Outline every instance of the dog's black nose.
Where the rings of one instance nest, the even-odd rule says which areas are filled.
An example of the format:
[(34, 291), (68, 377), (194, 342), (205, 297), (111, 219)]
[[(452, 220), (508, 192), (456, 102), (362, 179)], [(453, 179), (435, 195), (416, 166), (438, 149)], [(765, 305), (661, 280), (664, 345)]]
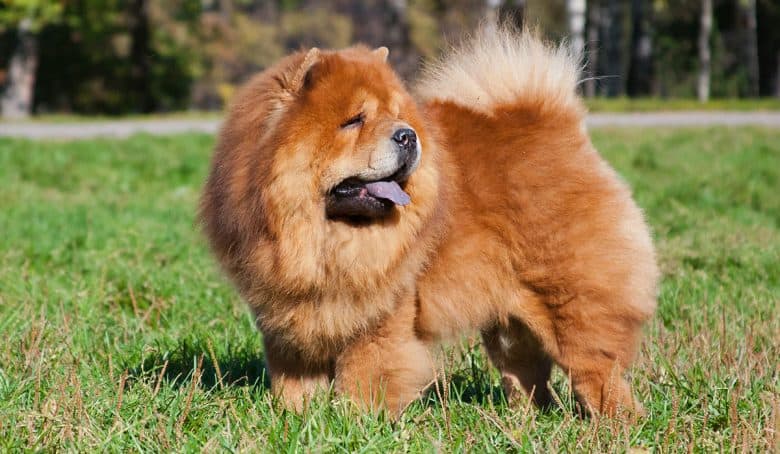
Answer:
[(403, 128), (396, 131), (395, 132), (392, 137), (393, 140), (402, 147), (412, 149), (416, 147), (417, 137), (415, 131), (409, 128)]

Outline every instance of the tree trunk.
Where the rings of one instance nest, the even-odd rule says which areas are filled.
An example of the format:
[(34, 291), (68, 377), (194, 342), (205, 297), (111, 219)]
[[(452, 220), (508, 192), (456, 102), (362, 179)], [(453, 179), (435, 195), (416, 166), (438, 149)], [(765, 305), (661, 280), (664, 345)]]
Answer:
[(627, 88), (627, 94), (631, 97), (650, 94), (652, 85), (653, 64), (652, 59), (652, 40), (650, 27), (651, 21), (650, 15), (651, 9), (647, 0), (633, 0), (632, 5), (632, 24), (631, 55), (629, 69)]
[(757, 35), (756, 0), (738, 0), (742, 41), (742, 50), (744, 61), (746, 65), (748, 80), (748, 96), (755, 97), (759, 96), (759, 65)]
[(501, 4), (501, 0), (485, 0), (485, 13), (487, 25), (490, 26), (497, 24), (498, 18), (498, 11)]
[(597, 90), (597, 80), (600, 48), (599, 43), (599, 32), (601, 28), (601, 6), (599, 1), (591, 0), (588, 9), (587, 40), (588, 51), (587, 60), (587, 77), (584, 88), (585, 96), (590, 97), (595, 97)]
[(132, 39), (131, 56), (131, 68), (132, 88), (138, 100), (138, 109), (145, 114), (155, 110), (155, 104), (153, 95), (151, 91), (151, 77), (149, 15), (149, 6), (147, 0), (133, 0), (130, 5), (130, 15), (132, 19), (131, 34)]
[(232, 20), (233, 14), (233, 4), (232, 0), (219, 0), (218, 6), (220, 15), (221, 15), (223, 20), (225, 20), (228, 24)]
[(387, 8), (391, 14), (384, 14), (384, 38), (391, 50), (390, 60), (399, 73), (407, 77), (412, 77), (417, 69), (420, 57), (411, 40), (411, 28), (408, 16), (409, 12), (407, 0), (387, 0)]
[(604, 87), (604, 94), (609, 97), (617, 97), (624, 94), (625, 78), (624, 71), (623, 32), (623, 21), (624, 5), (622, 0), (608, 0), (606, 13), (602, 17), (602, 24), (604, 31), (605, 63), (604, 61), (605, 75), (602, 86)]
[(528, 0), (504, 0), (501, 5), (498, 11), (498, 17), (500, 21), (513, 24), (515, 26), (519, 29), (522, 30), (524, 24), (526, 4)]
[(32, 111), (36, 71), (38, 60), (38, 38), (32, 29), (32, 20), (24, 19), (19, 23), (16, 49), (10, 61), (6, 88), (0, 102), (3, 117), (13, 119), (24, 118), (30, 115)]
[(775, 77), (775, 96), (780, 99), (780, 51), (778, 51), (776, 60), (777, 64), (777, 69)]
[(699, 69), (698, 84), (697, 88), (698, 98), (700, 102), (708, 102), (710, 93), (711, 60), (710, 38), (712, 27), (712, 0), (701, 0), (700, 28), (698, 41), (699, 59), (700, 68)]
[(570, 35), (570, 45), (572, 50), (578, 57), (582, 57), (584, 48), (584, 35), (586, 11), (586, 0), (566, 0), (566, 6), (567, 16)]
[(413, 78), (419, 68), (420, 54), (418, 50), (412, 43), (411, 26), (409, 19), (410, 9), (409, 0), (367, 0), (358, 2), (354, 1), (331, 2), (330, 4), (341, 5), (335, 12), (351, 17), (353, 25), (352, 39), (357, 42), (361, 42), (371, 46), (387, 46), (390, 50), (388, 60), (402, 78), (408, 80)]

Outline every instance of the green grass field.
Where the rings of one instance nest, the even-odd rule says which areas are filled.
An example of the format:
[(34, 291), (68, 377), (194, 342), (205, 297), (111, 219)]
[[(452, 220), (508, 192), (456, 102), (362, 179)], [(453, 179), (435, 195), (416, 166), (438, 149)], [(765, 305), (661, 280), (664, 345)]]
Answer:
[(261, 341), (239, 299), (214, 266), (193, 218), (198, 192), (206, 171), (213, 138), (200, 135), (43, 143), (0, 139), (0, 451), (26, 449), (54, 451), (208, 450), (379, 452), (418, 451), (624, 451), (630, 448), (704, 452), (717, 451), (776, 452), (780, 435), (780, 319), (776, 308), (780, 295), (780, 131), (720, 128), (697, 130), (597, 130), (593, 141), (632, 186), (653, 227), (664, 274), (657, 317), (647, 327), (645, 344), (630, 377), (649, 414), (631, 427), (618, 420), (576, 418), (572, 412), (572, 396), (560, 371), (552, 384), (563, 408), (541, 413), (525, 405), (507, 405), (497, 379), (476, 342), (469, 339), (441, 354), (445, 377), (426, 398), (412, 406), (399, 421), (355, 412), (346, 402), (320, 395), (303, 416), (283, 411), (267, 390)]
[(586, 98), (585, 102), (591, 112), (652, 112), (675, 111), (735, 111), (739, 112), (758, 111), (775, 111), (780, 110), (780, 99), (774, 98), (743, 99), (729, 98), (717, 98), (701, 104), (697, 99), (677, 98), (664, 99), (660, 98), (611, 98), (598, 97), (594, 98)]

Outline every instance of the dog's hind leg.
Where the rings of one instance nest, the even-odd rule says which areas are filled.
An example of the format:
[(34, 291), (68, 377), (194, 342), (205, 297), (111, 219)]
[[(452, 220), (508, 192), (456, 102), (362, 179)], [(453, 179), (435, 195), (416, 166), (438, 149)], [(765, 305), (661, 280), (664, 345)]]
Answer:
[(535, 327), (534, 331), (554, 362), (562, 368), (564, 373), (570, 377), (573, 390), (585, 412), (613, 416), (621, 409), (638, 414), (642, 413), (641, 405), (635, 400), (629, 385), (623, 376), (635, 357), (645, 315), (624, 302), (629, 296), (618, 293), (594, 292), (590, 294), (580, 294), (568, 299), (562, 304), (547, 303), (541, 298), (533, 302), (529, 300), (517, 316), (529, 326)]
[(642, 407), (634, 398), (630, 386), (623, 376), (635, 357), (641, 332), (641, 319), (634, 316), (617, 302), (611, 304), (599, 299), (600, 304), (585, 298), (578, 298), (561, 307), (553, 309), (557, 346), (554, 359), (571, 379), (573, 389), (578, 399), (588, 412), (614, 416), (620, 409), (639, 414), (643, 413)]
[(488, 329), (481, 331), (485, 347), (492, 362), (499, 369), (502, 376), (502, 382), (508, 400), (516, 400), (531, 397), (536, 405), (542, 408), (548, 407), (553, 403), (548, 385), (553, 362), (535, 336), (522, 322), (512, 318), (505, 326), (497, 324)]
[[(500, 327), (483, 335), (492, 359), (501, 370), (505, 379), (515, 376), (527, 393), (534, 384), (537, 391), (548, 378), (551, 363), (557, 364), (570, 379), (574, 393), (585, 412), (613, 416), (622, 409), (637, 414), (642, 414), (642, 406), (635, 400), (629, 385), (623, 376), (635, 357), (642, 325), (646, 315), (621, 302), (620, 295), (605, 292), (586, 296), (581, 294), (556, 304), (542, 296), (524, 298), (510, 313), (517, 318), (505, 328)], [(538, 396), (549, 400), (549, 393), (543, 393)]]

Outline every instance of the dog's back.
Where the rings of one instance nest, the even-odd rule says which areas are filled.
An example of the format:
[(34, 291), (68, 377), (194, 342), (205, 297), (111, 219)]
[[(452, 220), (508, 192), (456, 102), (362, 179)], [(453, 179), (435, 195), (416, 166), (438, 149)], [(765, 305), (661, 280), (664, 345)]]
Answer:
[(442, 337), (469, 328), (482, 329), (490, 355), (503, 373), (511, 392), (516, 386), (534, 394), (540, 404), (549, 400), (545, 385), (553, 360), (571, 373), (575, 389), (585, 405), (596, 411), (612, 412), (619, 406), (635, 408), (631, 392), (619, 373), (633, 361), (643, 322), (654, 312), (658, 273), (648, 228), (626, 185), (592, 147), (584, 124), (585, 110), (576, 92), (578, 60), (563, 48), (546, 45), (532, 34), (502, 28), (486, 32), (430, 70), (418, 89), (441, 130), (448, 154), (457, 171), (453, 180), (455, 200), (449, 233), (428, 273), (420, 281), (419, 331), (430, 337)]

